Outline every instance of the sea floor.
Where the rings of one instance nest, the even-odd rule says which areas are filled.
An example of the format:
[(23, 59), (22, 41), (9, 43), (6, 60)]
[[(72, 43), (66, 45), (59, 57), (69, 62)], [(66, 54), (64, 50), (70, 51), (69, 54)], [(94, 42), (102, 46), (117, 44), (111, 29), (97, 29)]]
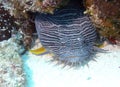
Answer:
[(88, 63), (88, 67), (87, 65), (83, 67), (77, 68), (72, 68), (68, 66), (64, 67), (63, 66), (65, 65), (57, 65), (57, 62), (51, 62), (50, 60), (52, 59), (50, 54), (42, 55), (35, 55), (29, 52), (22, 56), (22, 58), (24, 62), (24, 69), (27, 74), (27, 80), (26, 87), (120, 87), (120, 50), (120, 46), (112, 45), (108, 45), (104, 47), (105, 50), (109, 50), (105, 53), (98, 53), (96, 56), (96, 61), (91, 61)]

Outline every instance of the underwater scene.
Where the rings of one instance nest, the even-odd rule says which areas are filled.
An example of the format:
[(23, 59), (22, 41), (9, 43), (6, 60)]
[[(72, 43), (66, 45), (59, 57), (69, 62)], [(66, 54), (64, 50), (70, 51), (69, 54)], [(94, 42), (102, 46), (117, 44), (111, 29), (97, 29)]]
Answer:
[(0, 87), (120, 87), (120, 36), (120, 0), (0, 0)]

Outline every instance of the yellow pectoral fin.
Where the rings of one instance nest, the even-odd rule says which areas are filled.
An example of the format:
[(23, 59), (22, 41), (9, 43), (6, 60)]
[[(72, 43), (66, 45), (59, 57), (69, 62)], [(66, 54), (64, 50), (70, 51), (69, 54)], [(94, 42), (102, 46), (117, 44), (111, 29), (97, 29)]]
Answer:
[(106, 46), (103, 44), (97, 44), (95, 45), (99, 48), (102, 48)]
[(30, 52), (37, 55), (42, 54), (46, 52), (46, 49), (44, 47), (40, 47), (40, 48), (32, 50), (30, 50)]

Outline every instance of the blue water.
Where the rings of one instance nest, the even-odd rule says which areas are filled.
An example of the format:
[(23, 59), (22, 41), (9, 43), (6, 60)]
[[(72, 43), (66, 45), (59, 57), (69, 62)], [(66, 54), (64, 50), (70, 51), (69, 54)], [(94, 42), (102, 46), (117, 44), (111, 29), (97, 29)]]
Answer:
[(32, 72), (32, 71), (27, 64), (28, 63), (26, 63), (29, 58), (29, 56), (28, 55), (24, 55), (22, 56), (23, 62), (23, 68), (25, 72), (26, 76), (26, 78), (25, 87), (34, 87), (34, 82), (32, 78), (33, 73)]

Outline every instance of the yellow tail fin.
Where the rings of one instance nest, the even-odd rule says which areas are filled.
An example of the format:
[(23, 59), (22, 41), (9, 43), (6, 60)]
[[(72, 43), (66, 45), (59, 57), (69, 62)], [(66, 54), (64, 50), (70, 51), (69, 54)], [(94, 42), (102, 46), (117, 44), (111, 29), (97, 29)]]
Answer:
[(40, 48), (32, 50), (30, 50), (30, 52), (37, 55), (42, 54), (46, 52), (46, 49), (44, 47), (40, 47)]

